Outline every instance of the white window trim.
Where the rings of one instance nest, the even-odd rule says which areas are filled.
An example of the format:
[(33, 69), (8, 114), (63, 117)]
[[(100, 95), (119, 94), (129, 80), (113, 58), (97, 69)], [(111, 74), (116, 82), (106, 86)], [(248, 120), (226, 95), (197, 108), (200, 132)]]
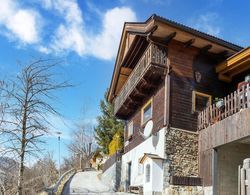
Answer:
[[(130, 121), (128, 124), (128, 130), (127, 128), (128, 132), (128, 138), (129, 138), (133, 135), (134, 125), (133, 125), (133, 121)], [(132, 125), (132, 128), (129, 127), (131, 127)]]

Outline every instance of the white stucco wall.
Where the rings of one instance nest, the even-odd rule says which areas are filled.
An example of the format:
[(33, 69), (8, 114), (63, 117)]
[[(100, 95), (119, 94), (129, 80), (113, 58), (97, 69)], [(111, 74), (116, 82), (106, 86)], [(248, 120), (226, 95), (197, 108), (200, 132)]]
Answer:
[(146, 166), (149, 165), (150, 165), (150, 181), (148, 182), (146, 182), (146, 177), (147, 176), (143, 175), (143, 192), (145, 195), (150, 194), (151, 190), (152, 192), (153, 181), (152, 176), (153, 178), (152, 169), (153, 163), (151, 159), (146, 159), (144, 163), (144, 170), (146, 170)]
[(144, 170), (146, 170), (146, 166), (149, 165), (150, 165), (150, 181), (148, 182), (146, 182), (146, 177), (144, 173), (143, 182), (143, 191), (144, 195), (152, 195), (152, 194), (157, 192), (161, 193), (163, 190), (163, 164), (162, 160), (157, 159), (153, 159), (147, 158), (144, 163)]
[(152, 159), (152, 176), (151, 178), (153, 186), (152, 190), (155, 192), (162, 192), (163, 188), (163, 161), (158, 159), (154, 159), (153, 161)]
[(213, 187), (211, 186), (207, 186), (209, 187), (204, 187), (204, 195), (213, 195)]
[[(163, 158), (164, 158), (165, 135), (165, 128), (162, 128), (157, 134), (157, 136), (152, 136), (150, 137), (140, 144), (133, 149), (122, 156), (122, 181), (126, 181), (127, 177), (127, 166), (130, 161), (131, 163), (131, 185), (134, 186), (143, 185), (143, 176), (145, 175), (139, 174), (139, 160), (142, 156), (143, 158), (144, 153), (149, 153), (156, 154)], [(163, 179), (163, 174), (161, 175), (162, 179)]]

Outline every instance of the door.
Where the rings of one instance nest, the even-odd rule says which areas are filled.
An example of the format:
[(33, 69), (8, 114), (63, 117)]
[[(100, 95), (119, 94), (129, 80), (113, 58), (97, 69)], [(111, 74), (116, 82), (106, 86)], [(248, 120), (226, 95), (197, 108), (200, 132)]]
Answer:
[(127, 173), (128, 177), (127, 183), (129, 187), (131, 184), (131, 170), (132, 162), (129, 162), (128, 165), (128, 175)]

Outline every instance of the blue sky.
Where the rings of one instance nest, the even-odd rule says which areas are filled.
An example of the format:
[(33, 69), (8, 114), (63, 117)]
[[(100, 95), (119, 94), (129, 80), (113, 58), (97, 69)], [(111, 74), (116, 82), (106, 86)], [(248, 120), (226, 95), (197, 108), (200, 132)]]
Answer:
[[(201, 30), (242, 46), (250, 46), (250, 40), (249, 36), (250, 26), (250, 2), (246, 0), (237, 1), (231, 0), (191, 0), (189, 1), (179, 0), (63, 0), (1, 0), (0, 13), (0, 75), (2, 78), (8, 75), (13, 75), (17, 73), (20, 67), (16, 65), (18, 61), (25, 62), (38, 57), (63, 59), (63, 79), (68, 79), (77, 86), (57, 94), (60, 98), (55, 105), (64, 117), (52, 119), (54, 126), (53, 131), (59, 130), (63, 132), (62, 146), (63, 156), (67, 156), (69, 154), (66, 148), (71, 136), (70, 132), (74, 129), (74, 123), (81, 121), (94, 124), (96, 116), (100, 114), (99, 107), (99, 102), (110, 82), (119, 41), (123, 24), (126, 21), (144, 21), (154, 13)], [(56, 159), (58, 156), (56, 136), (51, 136), (45, 139), (49, 142), (46, 149), (53, 152)]]

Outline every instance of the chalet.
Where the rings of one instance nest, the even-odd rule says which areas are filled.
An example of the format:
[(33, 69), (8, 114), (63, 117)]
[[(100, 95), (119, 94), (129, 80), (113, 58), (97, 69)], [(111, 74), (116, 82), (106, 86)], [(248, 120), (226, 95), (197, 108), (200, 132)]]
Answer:
[(111, 83), (108, 98), (114, 105), (115, 116), (126, 121), (126, 127), (124, 137), (124, 152), (121, 159), (122, 170), (120, 186), (125, 190), (142, 189), (144, 194), (208, 194), (237, 194), (238, 184), (238, 165), (242, 164), (243, 159), (250, 157), (250, 95), (250, 48), (244, 48), (194, 29), (153, 14), (147, 21), (139, 23), (125, 23), (122, 34)]

